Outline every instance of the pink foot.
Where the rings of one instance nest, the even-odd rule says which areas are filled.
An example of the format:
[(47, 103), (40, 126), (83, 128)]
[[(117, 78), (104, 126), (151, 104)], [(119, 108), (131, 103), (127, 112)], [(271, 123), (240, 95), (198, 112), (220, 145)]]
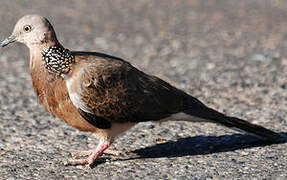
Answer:
[(86, 151), (79, 151), (71, 152), (71, 156), (74, 158), (82, 157), (91, 155), (93, 152), (93, 150), (88, 150)]
[(108, 149), (102, 153), (114, 156), (119, 156), (124, 154), (122, 152)]
[(99, 156), (109, 147), (110, 143), (104, 142), (105, 141), (100, 141), (96, 149), (94, 150), (86, 151), (74, 154), (74, 156), (78, 156), (77, 157), (81, 156), (90, 155), (87, 158), (83, 159), (73, 159), (69, 160), (64, 164), (69, 165), (92, 165), (98, 157)]
[[(93, 152), (93, 150), (89, 150), (85, 151), (79, 151), (71, 152), (71, 156), (74, 158), (82, 157), (86, 156), (90, 156)], [(114, 156), (118, 156), (123, 155), (122, 152), (108, 149), (107, 149), (102, 153), (105, 154), (106, 154)]]

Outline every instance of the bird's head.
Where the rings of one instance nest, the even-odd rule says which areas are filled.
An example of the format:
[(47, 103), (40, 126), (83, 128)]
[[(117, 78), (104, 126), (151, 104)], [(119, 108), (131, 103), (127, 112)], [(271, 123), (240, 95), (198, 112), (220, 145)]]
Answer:
[(53, 46), (57, 44), (58, 44), (58, 40), (57, 40), (55, 32), (52, 26), (49, 21), (45, 18), (41, 16), (37, 15), (26, 15), (20, 19), (16, 24), (13, 31), (12, 35), (7, 38), (3, 41), (2, 41), (0, 45), (3, 47), (13, 42), (17, 41), (23, 43), (29, 47), (29, 48), (36, 47), (43, 47)]

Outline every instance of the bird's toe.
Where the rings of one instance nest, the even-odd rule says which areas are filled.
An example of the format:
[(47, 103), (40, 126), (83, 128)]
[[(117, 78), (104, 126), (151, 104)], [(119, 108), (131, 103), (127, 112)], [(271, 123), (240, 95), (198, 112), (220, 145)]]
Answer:
[(88, 156), (92, 154), (92, 150), (88, 150), (86, 151), (72, 151), (71, 154), (72, 158), (76, 158), (81, 157)]

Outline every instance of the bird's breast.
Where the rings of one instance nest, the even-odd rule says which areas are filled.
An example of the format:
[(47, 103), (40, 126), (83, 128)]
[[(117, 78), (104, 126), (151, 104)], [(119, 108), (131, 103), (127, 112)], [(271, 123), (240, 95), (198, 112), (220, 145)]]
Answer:
[[(64, 121), (68, 124), (80, 130), (94, 132), (98, 130), (93, 126), (88, 123), (82, 118), (77, 109), (73, 104), (69, 96), (68, 90), (64, 79), (60, 77), (54, 78), (45, 70), (44, 66), (39, 63), (33, 63), (34, 66), (30, 65), (30, 70), (32, 82), (35, 92), (39, 100), (43, 105), (46, 110), (60, 119)], [(73, 96), (71, 97), (77, 100), (77, 97)]]

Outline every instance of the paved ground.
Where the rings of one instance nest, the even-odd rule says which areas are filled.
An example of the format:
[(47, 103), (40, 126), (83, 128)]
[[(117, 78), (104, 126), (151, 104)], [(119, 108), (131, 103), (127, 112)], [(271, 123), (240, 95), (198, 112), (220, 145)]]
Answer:
[[(103, 0), (93, 1), (83, 0), (61, 1), (53, 0), (42, 3), (36, 0), (11, 0), (0, 2), (0, 39), (8, 36), (18, 18), (27, 13), (37, 13), (48, 17), (56, 29), (60, 41), (69, 49), (78, 50), (100, 51), (124, 58), (142, 70), (154, 74), (194, 95), (210, 106), (228, 114), (247, 119), (252, 122), (263, 125), (287, 135), (287, 50), (287, 2), (278, 0), (245, 0), (199, 1), (167, 0), (163, 1)], [(80, 166), (66, 167), (61, 163), (69, 157), (69, 152), (73, 150), (83, 150), (95, 147), (97, 140), (87, 133), (83, 133), (69, 127), (44, 111), (37, 101), (32, 89), (28, 70), (29, 62), (28, 49), (23, 45), (15, 44), (0, 50), (0, 179), (173, 179), (207, 179), (230, 178), (241, 179), (254, 177), (258, 179), (287, 179), (287, 143), (268, 145), (253, 137), (211, 124), (195, 124), (183, 122), (170, 122), (161, 124), (147, 123), (139, 124), (117, 140), (111, 148), (125, 152), (127, 156), (119, 157), (105, 156), (92, 170)], [(156, 141), (161, 137), (163, 141)]]

